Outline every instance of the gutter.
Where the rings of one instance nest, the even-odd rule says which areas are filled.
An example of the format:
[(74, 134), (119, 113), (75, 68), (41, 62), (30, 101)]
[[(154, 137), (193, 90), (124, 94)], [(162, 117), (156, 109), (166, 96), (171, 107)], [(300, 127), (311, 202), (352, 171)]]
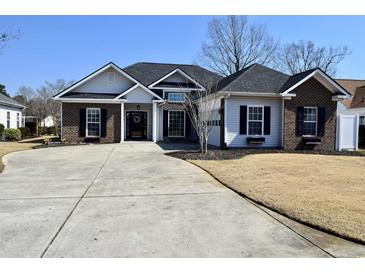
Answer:
[(281, 97), (281, 94), (277, 93), (259, 92), (254, 92), (236, 91), (219, 91), (216, 93), (224, 95), (244, 96), (257, 97)]

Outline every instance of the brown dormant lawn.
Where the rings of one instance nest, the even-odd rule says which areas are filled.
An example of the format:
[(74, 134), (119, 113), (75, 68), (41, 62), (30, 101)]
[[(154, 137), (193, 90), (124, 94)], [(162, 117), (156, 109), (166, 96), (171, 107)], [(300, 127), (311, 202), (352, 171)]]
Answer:
[(311, 225), (334, 233), (342, 236), (365, 242), (365, 157), (351, 156), (341, 156), (285, 153), (265, 153), (261, 154), (249, 154), (238, 159), (226, 160), (191, 160), (191, 162), (205, 169), (227, 186), (264, 205), (292, 218)]
[(0, 171), (1, 173), (4, 167), (2, 160), (2, 157), (7, 154), (11, 152), (12, 152), (31, 149), (40, 144), (32, 143), (27, 143), (9, 142), (0, 142)]

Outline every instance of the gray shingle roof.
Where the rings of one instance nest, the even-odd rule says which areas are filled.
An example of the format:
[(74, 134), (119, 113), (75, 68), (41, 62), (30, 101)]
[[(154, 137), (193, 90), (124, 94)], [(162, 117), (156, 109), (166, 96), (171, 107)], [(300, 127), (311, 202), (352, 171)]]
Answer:
[(295, 74), (291, 76), (290, 77), (283, 85), (280, 90), (280, 92), (283, 92), (291, 87), (297, 83), (302, 80), (314, 71), (317, 69), (315, 68), (301, 73)]
[(8, 105), (20, 108), (24, 108), (24, 106), (13, 99), (6, 96), (1, 93), (0, 94), (0, 104)]
[[(243, 69), (227, 77), (223, 77), (202, 67), (195, 65), (175, 64), (139, 62), (121, 69), (142, 84), (147, 87), (170, 73), (178, 68), (187, 74), (202, 85), (207, 87), (208, 83), (215, 86), (214, 91), (239, 92), (275, 93), (281, 93), (288, 89), (306, 77), (316, 69), (312, 69), (304, 72), (293, 75), (289, 75), (267, 67), (258, 64), (254, 64)], [(112, 99), (116, 97), (116, 94), (81, 93), (69, 92), (62, 96), (64, 98), (75, 98)], [(177, 83), (169, 83), (161, 81), (158, 86), (163, 87), (175, 87)]]
[(280, 72), (264, 66), (258, 64), (254, 64), (250, 66), (245, 68), (240, 71), (233, 74), (219, 81), (218, 84), (217, 90), (221, 91), (248, 92), (278, 93), (280, 89), (284, 84), (290, 77), (289, 75)]
[(187, 74), (195, 80), (204, 86), (208, 82), (216, 82), (223, 78), (223, 77), (217, 74), (206, 69), (196, 65), (176, 64), (154, 63), (140, 62), (123, 68), (124, 71), (143, 84), (143, 85), (148, 86), (178, 68)]

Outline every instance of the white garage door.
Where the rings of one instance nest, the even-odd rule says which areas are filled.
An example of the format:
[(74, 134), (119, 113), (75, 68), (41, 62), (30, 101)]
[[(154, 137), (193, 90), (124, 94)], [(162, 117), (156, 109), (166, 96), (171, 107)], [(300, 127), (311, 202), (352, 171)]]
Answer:
[(339, 134), (338, 146), (339, 150), (357, 150), (358, 146), (358, 116), (356, 115), (342, 115), (342, 114), (338, 116), (339, 122), (338, 132)]

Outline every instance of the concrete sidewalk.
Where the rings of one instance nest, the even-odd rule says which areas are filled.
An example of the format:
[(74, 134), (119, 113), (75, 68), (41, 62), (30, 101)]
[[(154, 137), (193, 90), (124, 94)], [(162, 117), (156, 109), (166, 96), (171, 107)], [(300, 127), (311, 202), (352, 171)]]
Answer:
[[(221, 185), (197, 167), (181, 160), (164, 155), (162, 148), (153, 143), (127, 143), (122, 144), (75, 146), (32, 150), (10, 154), (5, 157), (5, 170), (0, 176), (0, 257), (332, 257), (327, 252), (269, 215), (262, 210)], [(363, 246), (353, 244), (360, 249), (351, 255), (364, 252)]]

